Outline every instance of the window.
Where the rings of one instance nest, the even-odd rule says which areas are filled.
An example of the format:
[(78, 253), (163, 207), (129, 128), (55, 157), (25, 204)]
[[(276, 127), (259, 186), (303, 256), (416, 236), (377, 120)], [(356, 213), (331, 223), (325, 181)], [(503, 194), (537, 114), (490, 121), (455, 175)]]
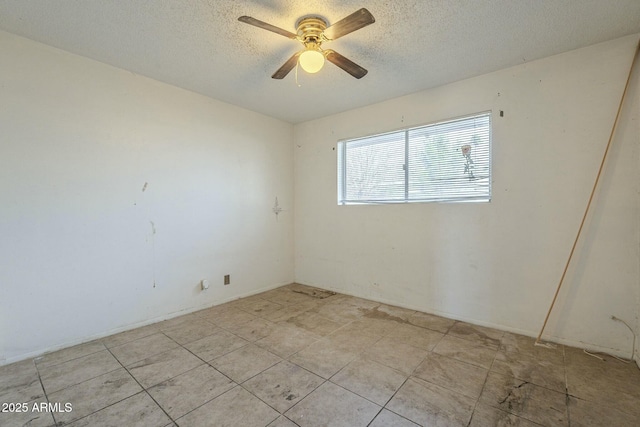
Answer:
[(491, 197), (491, 117), (489, 112), (420, 127), (338, 142), (338, 204), (357, 204), (427, 202), (489, 201)]

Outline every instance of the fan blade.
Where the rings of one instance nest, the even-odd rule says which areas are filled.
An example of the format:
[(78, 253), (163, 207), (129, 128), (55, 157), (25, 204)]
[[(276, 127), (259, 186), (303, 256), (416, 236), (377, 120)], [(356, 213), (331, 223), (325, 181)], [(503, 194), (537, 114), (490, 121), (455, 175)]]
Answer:
[(284, 63), (272, 76), (273, 79), (283, 79), (296, 65), (298, 60), (298, 56), (299, 56), (301, 52), (297, 52)]
[(237, 19), (241, 22), (261, 28), (284, 36), (291, 39), (296, 39), (297, 35), (288, 31), (256, 19), (248, 16), (242, 16)]
[(331, 62), (337, 66), (350, 74), (355, 78), (359, 79), (365, 76), (368, 72), (367, 70), (355, 63), (338, 53), (332, 50), (325, 50), (326, 59)]
[(332, 25), (324, 30), (324, 36), (330, 40), (335, 40), (345, 35), (371, 24), (375, 22), (375, 19), (372, 15), (366, 8), (362, 8)]

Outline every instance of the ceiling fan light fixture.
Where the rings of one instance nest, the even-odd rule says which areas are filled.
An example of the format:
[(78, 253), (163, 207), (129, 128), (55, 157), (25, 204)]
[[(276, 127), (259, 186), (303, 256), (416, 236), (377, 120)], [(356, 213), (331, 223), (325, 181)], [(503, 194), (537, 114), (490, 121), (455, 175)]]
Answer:
[(293, 54), (271, 77), (279, 80), (285, 78), (289, 72), (299, 65), (306, 73), (316, 73), (323, 68), (325, 59), (359, 80), (367, 74), (367, 70), (331, 49), (321, 49), (322, 43), (333, 41), (362, 28), (374, 23), (375, 19), (367, 9), (362, 8), (329, 26), (327, 20), (318, 16), (308, 15), (299, 19), (296, 24), (297, 33), (293, 33), (249, 16), (242, 16), (238, 18), (239, 21), (280, 35), (299, 42), (303, 44), (304, 49)]
[(299, 59), (299, 63), (303, 70), (310, 74), (316, 73), (321, 70), (324, 64), (325, 60), (324, 54), (318, 49), (314, 48), (307, 48), (300, 54)]

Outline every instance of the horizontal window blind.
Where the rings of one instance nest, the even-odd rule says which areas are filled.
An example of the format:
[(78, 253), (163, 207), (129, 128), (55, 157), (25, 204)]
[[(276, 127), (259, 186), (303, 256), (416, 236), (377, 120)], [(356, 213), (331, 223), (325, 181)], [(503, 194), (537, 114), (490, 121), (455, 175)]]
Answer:
[(491, 121), (490, 112), (475, 115), (421, 127), (340, 142), (338, 146), (338, 204), (449, 201), (489, 201), (491, 196)]

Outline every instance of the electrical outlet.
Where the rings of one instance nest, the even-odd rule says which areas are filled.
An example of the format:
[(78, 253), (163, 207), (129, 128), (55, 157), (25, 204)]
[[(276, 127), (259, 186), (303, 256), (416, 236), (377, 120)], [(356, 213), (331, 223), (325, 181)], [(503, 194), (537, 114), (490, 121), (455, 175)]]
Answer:
[(228, 274), (224, 276), (224, 285), (229, 285), (230, 283), (230, 275)]

